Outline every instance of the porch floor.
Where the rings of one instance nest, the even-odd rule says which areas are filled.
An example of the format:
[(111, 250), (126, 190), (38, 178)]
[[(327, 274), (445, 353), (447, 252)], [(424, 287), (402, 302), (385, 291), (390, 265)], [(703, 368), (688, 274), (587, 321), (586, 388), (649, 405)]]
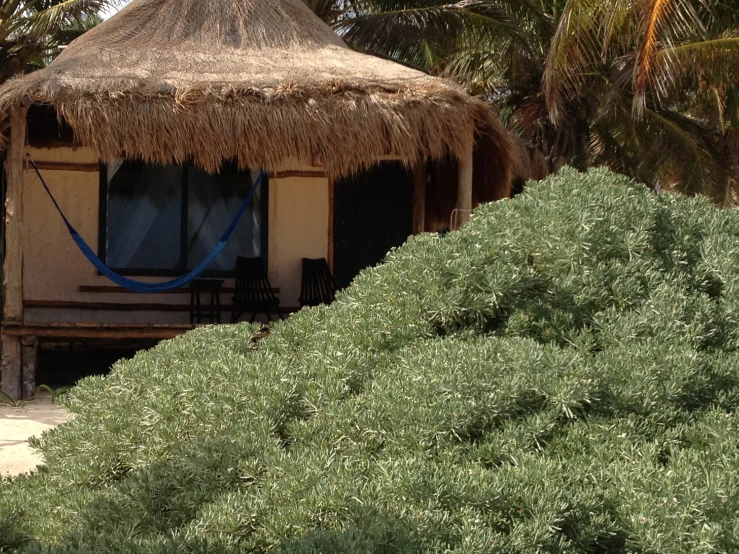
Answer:
[(26, 323), (2, 322), (2, 334), (7, 336), (28, 337), (35, 337), (41, 340), (48, 339), (133, 339), (164, 340), (170, 339), (185, 333), (199, 326), (198, 325), (186, 324), (110, 324), (88, 323)]

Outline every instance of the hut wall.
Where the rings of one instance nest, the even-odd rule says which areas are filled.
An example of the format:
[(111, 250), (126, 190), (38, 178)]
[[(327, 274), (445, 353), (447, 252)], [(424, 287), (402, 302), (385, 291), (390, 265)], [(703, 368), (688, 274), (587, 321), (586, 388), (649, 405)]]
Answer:
[(268, 257), (270, 282), (281, 290), (280, 295), (282, 306), (297, 306), (300, 293), (302, 258), (328, 258), (329, 226), (329, 180), (325, 177), (303, 177), (278, 178), (270, 180), (269, 217), (269, 253)]
[[(189, 293), (152, 295), (119, 292), (81, 292), (80, 287), (108, 287), (114, 285), (96, 271), (76, 247), (32, 169), (25, 171), (23, 197), (25, 216), (23, 232), (25, 321), (29, 323), (64, 322), (109, 323), (188, 323), (189, 311), (144, 310), (138, 309), (129, 311), (80, 309), (77, 304), (167, 304), (186, 307), (189, 303)], [(268, 228), (269, 272), (272, 285), (280, 290), (281, 303), (286, 308), (297, 307), (300, 286), (302, 257), (327, 257), (329, 225), (329, 182), (319, 169), (305, 161), (287, 160), (270, 180)], [(95, 251), (98, 246), (99, 172), (73, 170), (71, 166), (83, 166), (97, 163), (97, 158), (91, 150), (67, 148), (37, 149), (28, 147), (28, 151), (36, 162), (49, 162), (69, 164), (69, 170), (42, 171), (43, 176), (70, 221)], [(223, 305), (230, 304), (230, 294), (224, 294), (221, 299)], [(233, 286), (233, 280), (227, 280), (223, 286)]]
[[(41, 300), (74, 301), (81, 300), (79, 286), (99, 284), (95, 270), (80, 252), (71, 239), (62, 220), (57, 213), (33, 170), (27, 168), (24, 173), (23, 203), (27, 217), (24, 222), (23, 238), (24, 270), (24, 300)], [(69, 171), (41, 171), (49, 187), (69, 219), (93, 249), (97, 249), (97, 235), (99, 174), (95, 172)], [(59, 148), (46, 150), (27, 149), (36, 163), (51, 162), (74, 164), (97, 164), (97, 158), (91, 151), (82, 149)]]

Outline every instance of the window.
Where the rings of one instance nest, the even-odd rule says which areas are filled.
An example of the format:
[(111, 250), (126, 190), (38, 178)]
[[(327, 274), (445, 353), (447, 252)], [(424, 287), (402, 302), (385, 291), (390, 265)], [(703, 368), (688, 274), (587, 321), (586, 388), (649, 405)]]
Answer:
[[(101, 178), (100, 257), (111, 267), (122, 273), (132, 275), (180, 275), (198, 266), (213, 249), (239, 210), (259, 174), (254, 171), (239, 171), (235, 163), (226, 163), (218, 174), (211, 175), (193, 166), (157, 165), (136, 161), (121, 160), (102, 167)], [(209, 269), (217, 274), (232, 271), (237, 256), (253, 257), (262, 255), (266, 236), (266, 181), (258, 189), (224, 250)]]

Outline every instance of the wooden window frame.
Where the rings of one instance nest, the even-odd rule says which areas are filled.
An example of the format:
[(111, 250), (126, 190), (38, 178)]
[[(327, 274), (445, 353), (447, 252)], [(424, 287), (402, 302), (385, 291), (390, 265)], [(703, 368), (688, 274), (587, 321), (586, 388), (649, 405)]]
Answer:
[[(99, 198), (98, 221), (98, 257), (107, 264), (107, 219), (108, 193), (107, 164), (99, 162)], [(261, 190), (260, 204), (261, 216), (261, 234), (260, 257), (267, 268), (268, 264), (269, 196), (269, 175), (265, 172), (260, 186)], [(169, 277), (177, 277), (191, 270), (188, 269), (153, 269), (131, 268), (112, 268), (119, 274), (128, 276)], [(187, 216), (188, 204), (187, 200), (188, 186), (188, 168), (195, 166), (191, 163), (187, 163), (180, 166), (184, 169), (182, 180), (183, 188), (181, 214), (181, 237), (187, 237)], [(234, 278), (234, 270), (207, 270), (202, 277)], [(181, 259), (186, 258), (186, 240), (181, 240)]]

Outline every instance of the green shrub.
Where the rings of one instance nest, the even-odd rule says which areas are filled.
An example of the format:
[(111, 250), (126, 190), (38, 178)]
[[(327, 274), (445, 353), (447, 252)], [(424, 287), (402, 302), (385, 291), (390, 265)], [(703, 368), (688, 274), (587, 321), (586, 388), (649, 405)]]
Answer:
[(202, 328), (116, 365), (110, 377), (85, 379), (64, 401), (77, 417), (38, 442), (48, 465), (36, 475), (0, 482), (0, 551), (36, 553), (234, 553), (238, 552), (343, 553), (690, 553), (737, 552), (739, 542), (739, 212), (714, 210), (705, 199), (653, 194), (624, 178), (599, 169), (584, 175), (565, 170), (520, 198), (483, 206), (459, 233), (413, 237), (381, 266), (363, 272), (333, 306), (298, 312), (255, 349), (249, 343), (253, 325)]

